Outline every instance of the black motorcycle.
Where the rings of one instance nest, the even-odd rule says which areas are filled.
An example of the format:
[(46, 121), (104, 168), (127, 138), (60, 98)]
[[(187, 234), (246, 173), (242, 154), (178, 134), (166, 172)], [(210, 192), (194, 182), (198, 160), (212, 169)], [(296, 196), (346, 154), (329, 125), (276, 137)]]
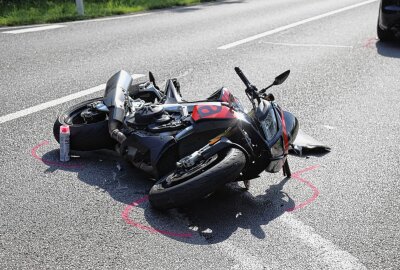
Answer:
[(95, 150), (104, 148), (115, 149), (132, 164), (145, 172), (156, 181), (149, 194), (149, 199), (152, 206), (159, 209), (165, 209), (177, 207), (206, 196), (228, 182), (241, 181), (247, 183), (264, 171), (275, 173), (283, 169), (285, 176), (290, 177), (290, 171), (287, 158), (289, 148), (295, 139), (298, 131), (298, 121), (292, 114), (281, 109), (274, 100), (274, 95), (265, 93), (271, 86), (283, 83), (291, 71), (283, 72), (269, 87), (259, 90), (251, 83), (237, 66), (235, 70), (245, 85), (245, 92), (253, 107), (250, 112), (245, 112), (239, 100), (225, 88), (221, 88), (205, 100), (192, 102), (184, 101), (181, 96), (179, 83), (176, 79), (168, 80), (164, 92), (157, 86), (153, 75), (149, 73), (150, 81), (143, 84), (132, 85), (132, 78), (126, 71), (120, 71), (110, 78), (106, 85), (104, 97), (86, 101), (71, 108), (66, 112), (59, 116), (54, 126), (54, 135), (58, 142), (60, 125), (70, 125), (70, 140), (71, 150)]

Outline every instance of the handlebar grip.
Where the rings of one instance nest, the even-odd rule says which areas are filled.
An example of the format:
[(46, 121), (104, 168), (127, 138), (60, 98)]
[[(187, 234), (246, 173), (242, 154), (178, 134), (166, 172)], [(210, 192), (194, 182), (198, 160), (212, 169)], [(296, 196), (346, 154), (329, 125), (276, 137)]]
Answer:
[(252, 87), (251, 86), (251, 84), (247, 78), (243, 73), (239, 67), (235, 67), (235, 70), (237, 74), (246, 86), (248, 88)]

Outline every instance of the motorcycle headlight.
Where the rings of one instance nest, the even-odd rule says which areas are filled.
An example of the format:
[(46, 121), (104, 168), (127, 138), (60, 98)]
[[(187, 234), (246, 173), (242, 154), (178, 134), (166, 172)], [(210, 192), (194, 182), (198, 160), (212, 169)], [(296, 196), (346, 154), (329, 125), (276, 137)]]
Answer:
[(270, 141), (275, 135), (278, 131), (277, 123), (276, 119), (275, 114), (272, 108), (270, 109), (266, 117), (262, 122), (261, 120), (261, 126), (263, 130), (265, 136), (268, 141)]

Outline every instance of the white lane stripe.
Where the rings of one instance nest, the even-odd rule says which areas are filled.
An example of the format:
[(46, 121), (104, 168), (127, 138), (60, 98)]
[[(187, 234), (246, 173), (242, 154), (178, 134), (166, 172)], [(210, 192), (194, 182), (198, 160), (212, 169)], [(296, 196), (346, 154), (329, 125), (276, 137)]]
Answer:
[(260, 270), (265, 270), (270, 268), (266, 266), (264, 266), (262, 261), (257, 257), (251, 254), (246, 250), (242, 249), (238, 247), (237, 243), (234, 243), (228, 239), (224, 241), (217, 244), (216, 245), (217, 248), (224, 253), (233, 259), (238, 263), (238, 267), (235, 268), (243, 269)]
[(92, 22), (107, 21), (114, 20), (125, 19), (129, 18), (146, 16), (152, 14), (150, 13), (139, 13), (141, 14), (126, 15), (122, 15), (114, 17), (100, 18), (96, 19), (82, 20), (67, 22), (65, 23), (68, 24), (74, 24)]
[[(124, 19), (135, 17), (139, 17), (146, 16), (151, 14), (153, 13), (139, 13), (141, 14), (123, 15), (115, 17), (100, 18), (96, 19), (79, 20), (77, 21), (63, 22), (63, 24), (57, 26), (65, 27), (69, 24), (75, 24), (92, 22), (107, 21), (113, 20)], [(17, 30), (9, 31), (2, 31), (5, 30), (16, 29), (21, 30), (25, 30), (35, 28), (52, 26), (52, 24), (46, 24), (41, 26), (35, 25), (24, 25), (16, 26), (4, 27), (0, 27), (0, 32), (5, 33), (11, 33), (17, 31)], [(59, 27), (54, 27), (57, 28), (61, 28)], [(40, 30), (35, 30), (38, 31), (42, 31)], [(46, 30), (48, 29), (43, 29)]]
[(37, 24), (35, 25), (24, 25), (8, 26), (1, 26), (0, 28), (0, 32), (3, 32), (3, 30), (17, 29), (28, 28), (43, 26), (50, 25), (48, 24)]
[(304, 44), (286, 43), (268, 42), (263, 42), (259, 42), (263, 44), (280, 45), (285, 46), (302, 47), (324, 47), (341, 48), (353, 48), (353, 46), (343, 45), (324, 44)]
[(64, 25), (46, 25), (48, 26), (43, 26), (37, 27), (27, 28), (15, 30), (7, 31), (2, 32), (2, 33), (13, 34), (18, 34), (32, 32), (42, 31), (47, 30), (60, 28), (67, 27)]
[(328, 240), (317, 234), (313, 228), (294, 218), (292, 214), (284, 213), (278, 220), (286, 225), (291, 235), (299, 240), (311, 249), (310, 256), (315, 256), (315, 260), (323, 265), (327, 269), (367, 269), (359, 260), (348, 252), (341, 249)]
[(223, 50), (235, 47), (239, 45), (253, 41), (273, 34), (304, 24), (310, 22), (324, 18), (329, 16), (349, 10), (365, 5), (378, 1), (379, 0), (369, 0), (367, 1), (352, 5), (332, 11), (306, 19), (293, 23), (271, 30), (262, 33), (231, 43), (218, 47), (217, 49)]
[[(92, 94), (105, 89), (105, 83), (100, 85), (96, 86), (86, 90), (82, 91), (66, 96), (50, 101), (28, 108), (9, 114), (0, 117), (0, 124), (16, 119), (22, 117), (32, 114), (36, 112), (44, 110), (48, 108), (53, 107), (78, 98), (88, 95)], [(136, 79), (146, 76), (142, 74), (133, 74), (131, 78)]]

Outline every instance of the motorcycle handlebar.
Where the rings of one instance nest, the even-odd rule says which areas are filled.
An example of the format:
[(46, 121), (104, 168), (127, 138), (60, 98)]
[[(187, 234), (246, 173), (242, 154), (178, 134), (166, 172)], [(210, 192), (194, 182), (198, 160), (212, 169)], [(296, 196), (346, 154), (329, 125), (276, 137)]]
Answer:
[(239, 67), (235, 67), (235, 70), (237, 74), (245, 85), (246, 85), (247, 88), (251, 88), (251, 84), (247, 78), (243, 73)]
[(235, 70), (237, 74), (246, 86), (246, 93), (248, 93), (250, 92), (252, 99), (251, 97), (251, 101), (253, 104), (253, 99), (257, 99), (258, 102), (260, 102), (260, 99), (257, 88), (251, 84), (247, 78), (243, 73), (239, 67), (235, 67)]

